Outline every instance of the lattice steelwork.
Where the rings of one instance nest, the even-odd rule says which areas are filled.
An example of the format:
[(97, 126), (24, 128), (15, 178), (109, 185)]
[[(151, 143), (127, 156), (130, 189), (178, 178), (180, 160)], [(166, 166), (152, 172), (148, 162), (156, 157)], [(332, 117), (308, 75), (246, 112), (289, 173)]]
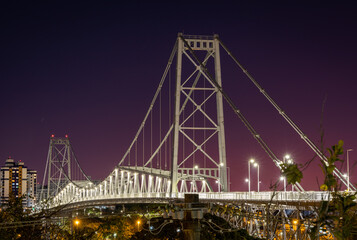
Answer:
[[(195, 59), (201, 56), (201, 62), (214, 73), (216, 81), (220, 86), (222, 85), (219, 49), (219, 41), (213, 36), (190, 36), (179, 34), (177, 41), (177, 61), (174, 124), (173, 141), (172, 166), (171, 172), (172, 180), (172, 192), (198, 192), (197, 180), (201, 185), (217, 183), (217, 191), (229, 191), (229, 187), (227, 179), (226, 152), (225, 144), (224, 121), (222, 95), (216, 86), (212, 84)], [(214, 181), (209, 182), (208, 179), (214, 179)], [(212, 152), (212, 147), (217, 151)], [(185, 66), (185, 60), (188, 62)]]
[(88, 180), (88, 178), (80, 167), (73, 152), (68, 136), (64, 137), (55, 137), (53, 134), (50, 139), (49, 149), (47, 159), (44, 175), (42, 187), (40, 195), (40, 200), (51, 198), (55, 196), (71, 182), (75, 180)]

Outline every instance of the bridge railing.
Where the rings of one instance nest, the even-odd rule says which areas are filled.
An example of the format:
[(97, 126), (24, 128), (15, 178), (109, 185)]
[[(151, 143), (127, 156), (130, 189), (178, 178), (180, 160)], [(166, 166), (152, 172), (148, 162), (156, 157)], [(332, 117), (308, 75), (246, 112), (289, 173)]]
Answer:
[(231, 200), (244, 200), (267, 201), (271, 200), (288, 201), (311, 201), (315, 202), (322, 201), (327, 201), (330, 197), (330, 193), (326, 192), (315, 191), (299, 192), (290, 192), (278, 191), (274, 192), (238, 192), (222, 193), (224, 192), (218, 193), (200, 193), (200, 199), (208, 199)]
[[(271, 191), (267, 192), (222, 192), (198, 193), (201, 200), (215, 201), (219, 202), (224, 201), (234, 201), (247, 202), (251, 201), (258, 202), (280, 201), (291, 202), (313, 202), (328, 201), (331, 197), (331, 193), (327, 192), (316, 191), (298, 192)], [(154, 192), (147, 192), (145, 193), (132, 193), (110, 194), (91, 196), (83, 196), (79, 194), (75, 194), (66, 198), (59, 199), (53, 202), (51, 207), (59, 206), (64, 204), (94, 202), (98, 201), (102, 203), (108, 201), (108, 203), (116, 202), (115, 199), (119, 201), (128, 201), (132, 202), (136, 200), (140, 201), (143, 199), (160, 202), (165, 201), (169, 201), (177, 199), (184, 199), (185, 193)]]

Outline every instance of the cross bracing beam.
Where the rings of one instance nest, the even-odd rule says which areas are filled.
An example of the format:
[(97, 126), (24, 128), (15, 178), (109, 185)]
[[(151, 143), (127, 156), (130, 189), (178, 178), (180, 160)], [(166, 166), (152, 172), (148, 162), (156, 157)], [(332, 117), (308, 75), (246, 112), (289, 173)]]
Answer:
[(118, 169), (125, 170), (133, 172), (136, 172), (142, 174), (150, 174), (156, 176), (164, 177), (165, 178), (169, 178), (170, 176), (170, 171), (153, 168), (136, 166), (122, 166)]

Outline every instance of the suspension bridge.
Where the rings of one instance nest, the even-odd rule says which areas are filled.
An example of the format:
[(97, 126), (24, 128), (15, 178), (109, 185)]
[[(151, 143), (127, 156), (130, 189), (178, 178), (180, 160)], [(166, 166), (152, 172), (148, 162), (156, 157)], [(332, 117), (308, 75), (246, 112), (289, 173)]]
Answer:
[[(82, 169), (75, 155), (68, 137), (59, 137), (51, 136), (43, 183), (43, 187), (40, 197), (40, 202), (50, 198), (49, 207), (65, 206), (71, 208), (128, 203), (168, 203), (178, 199), (183, 199), (185, 193), (198, 193), (201, 201), (242, 203), (259, 205), (269, 202), (283, 204), (284, 208), (301, 209), (311, 207), (317, 202), (328, 199), (329, 195), (325, 192), (304, 191), (304, 187), (297, 183), (294, 187), (296, 191), (252, 192), (230, 192), (226, 155), (225, 132), (223, 108), (224, 101), (228, 105), (266, 153), (276, 167), (280, 170), (283, 163), (268, 146), (262, 137), (245, 117), (225, 91), (222, 84), (220, 54), (222, 50), (228, 54), (233, 62), (242, 71), (258, 90), (321, 160), (327, 162), (327, 158), (319, 149), (290, 118), (247, 71), (217, 35), (211, 36), (198, 36), (178, 34), (178, 36), (161, 79), (147, 112), (126, 152), (108, 176), (102, 182), (93, 182)], [(336, 168), (334, 173), (342, 184), (347, 185), (347, 178)], [(354, 185), (348, 185), (352, 191), (357, 191)], [(259, 224), (255, 224), (254, 230), (259, 231)]]

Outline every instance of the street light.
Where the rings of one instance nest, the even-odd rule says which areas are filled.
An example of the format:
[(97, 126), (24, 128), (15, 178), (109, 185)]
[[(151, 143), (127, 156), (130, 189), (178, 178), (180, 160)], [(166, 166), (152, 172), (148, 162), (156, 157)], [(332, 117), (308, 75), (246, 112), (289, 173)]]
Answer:
[(251, 162), (252, 164), (256, 161), (254, 159), (250, 159), (248, 162), (248, 180), (249, 178), (248, 184), (248, 188), (249, 194), (251, 190), (250, 189), (251, 178), (250, 175), (250, 166)]
[(284, 182), (284, 192), (286, 192), (286, 179), (283, 175), (282, 177), (281, 175), (280, 180)]
[(350, 179), (349, 162), (349, 152), (354, 150), (352, 149), (348, 149), (347, 152), (347, 191), (349, 191)]
[(248, 187), (250, 185), (248, 177), (247, 179), (246, 177), (245, 182), (248, 183)]
[(257, 182), (257, 188), (258, 186), (257, 190), (259, 193), (259, 187), (260, 183), (259, 178), (259, 164), (258, 163), (254, 163), (254, 167), (256, 167), (258, 171), (257, 172), (257, 180), (258, 184)]
[(77, 238), (76, 234), (78, 233), (78, 227), (80, 223), (80, 220), (79, 219), (75, 219), (74, 222), (75, 226), (74, 230), (75, 240)]
[(220, 192), (220, 185), (221, 185), (219, 180), (216, 180), (216, 181), (218, 188), (218, 192)]
[(139, 219), (137, 222), (138, 228), (138, 232), (139, 230), (139, 229), (141, 222)]
[(299, 220), (297, 219), (293, 219), (292, 224), (293, 222), (293, 230), (296, 231), (299, 223)]

